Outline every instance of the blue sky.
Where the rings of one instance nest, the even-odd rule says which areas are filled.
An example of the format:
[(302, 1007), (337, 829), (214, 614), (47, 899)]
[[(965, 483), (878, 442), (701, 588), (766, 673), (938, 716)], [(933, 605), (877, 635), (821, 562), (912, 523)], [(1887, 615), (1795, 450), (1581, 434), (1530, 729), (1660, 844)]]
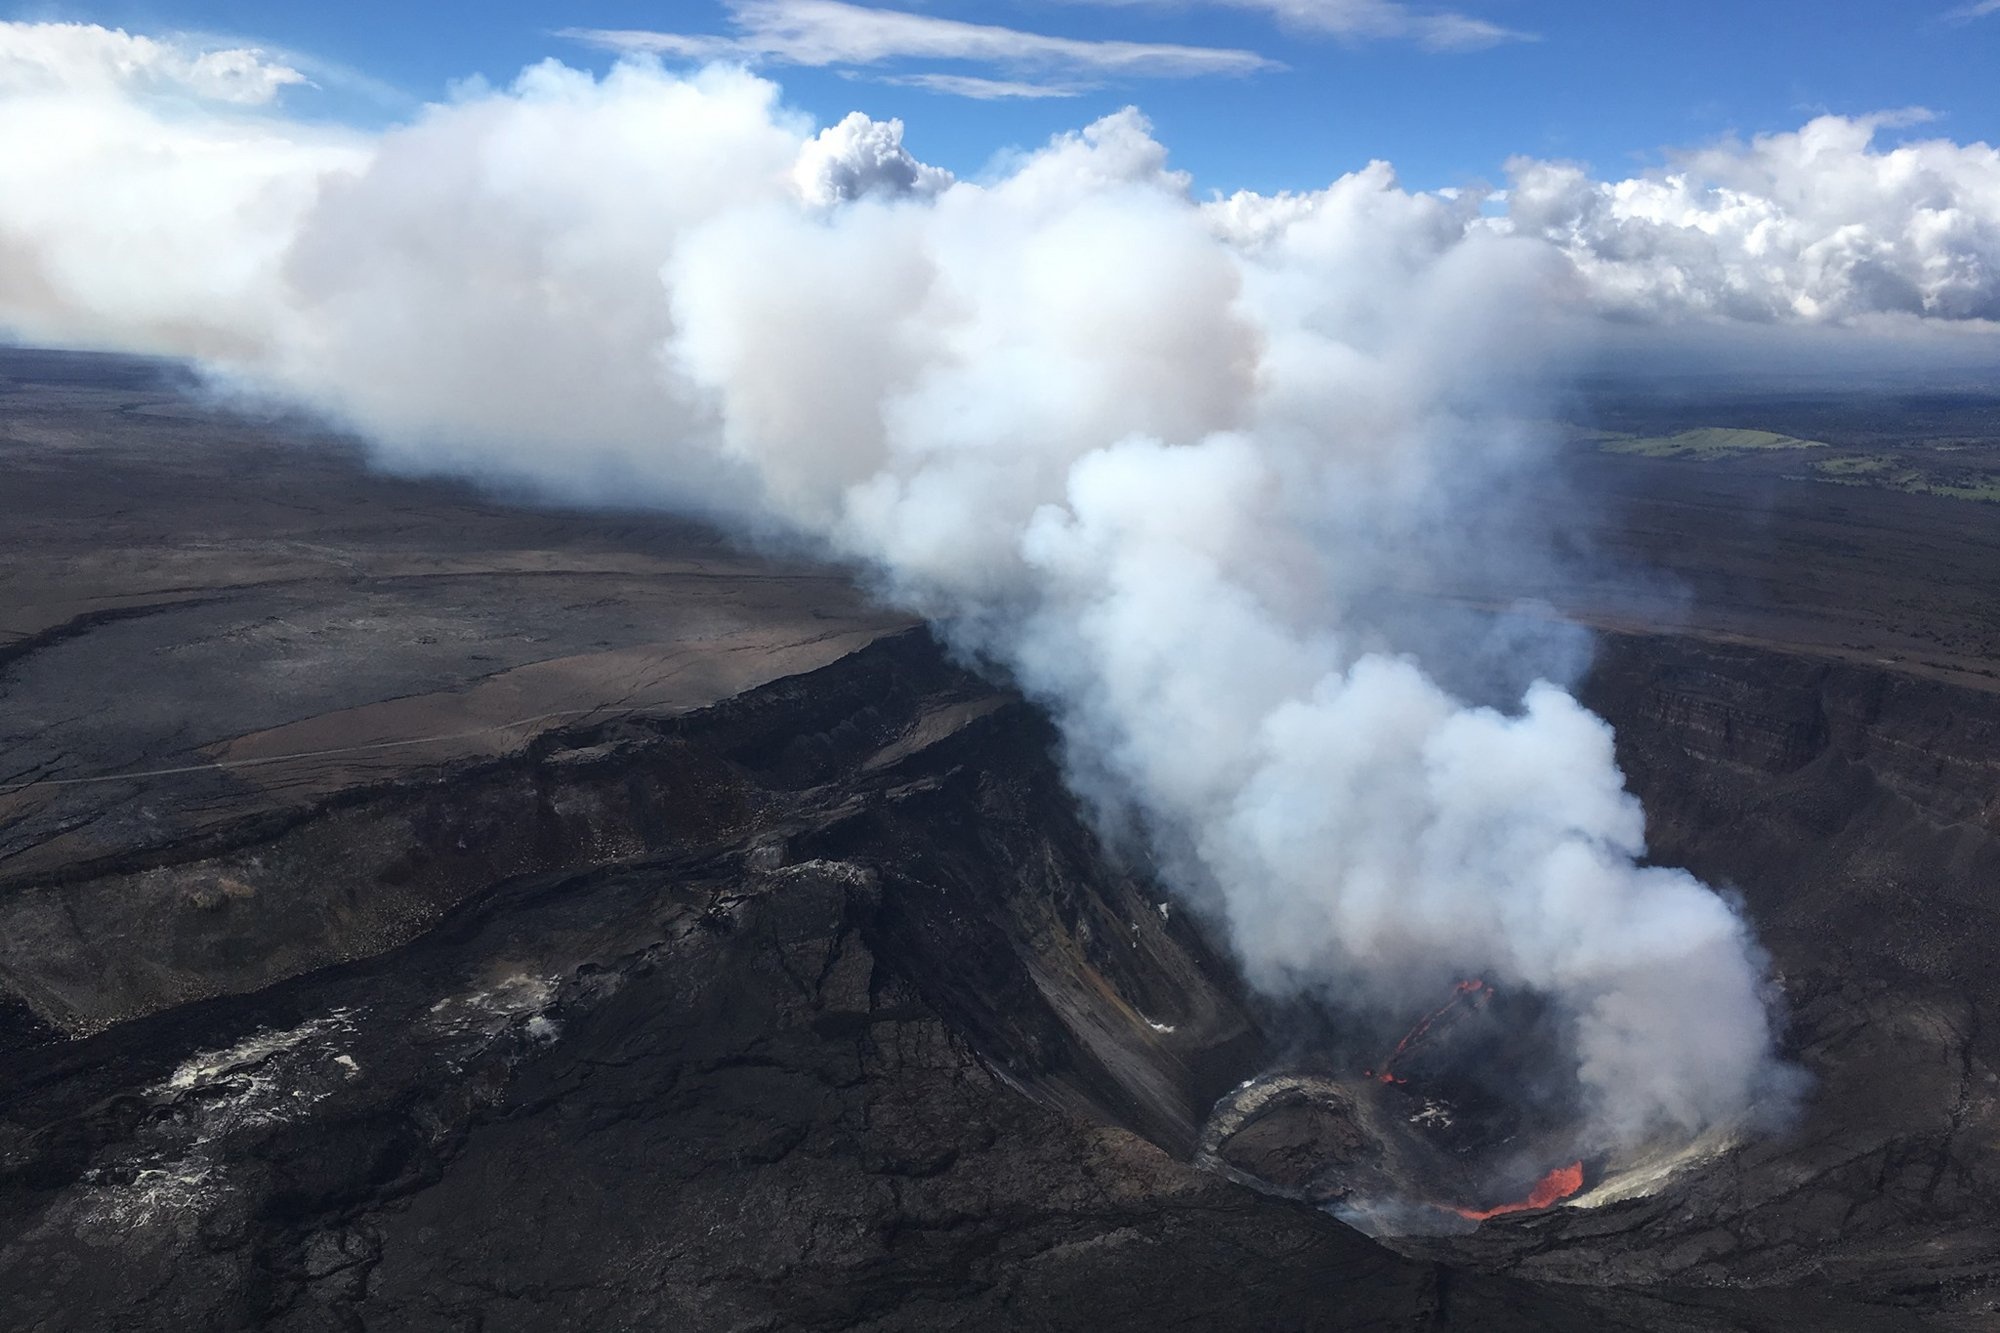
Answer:
[[(616, 57), (608, 45), (562, 34), (578, 29), (658, 34), (671, 55), (704, 48), (747, 55), (782, 82), (792, 102), (828, 121), (853, 108), (906, 120), (910, 147), (927, 160), (975, 174), (997, 150), (1038, 141), (1128, 103), (1140, 106), (1202, 190), (1311, 188), (1378, 156), (1394, 161), (1408, 184), (1426, 189), (1497, 177), (1510, 154), (1576, 158), (1611, 176), (1658, 159), (1658, 149), (1794, 127), (1821, 110), (1851, 114), (1922, 105), (1940, 118), (1908, 133), (1990, 141), (2000, 134), (2000, 3), (1990, 0), (1954, 14), (1950, 0), (1676, 0), (1671, 5), (1605, 0), (1463, 0), (1454, 7), (1361, 0), (915, 0), (871, 6), (916, 15), (930, 54), (806, 65), (769, 32), (818, 0), (601, 0), (583, 5), (501, 0), (461, 3), (355, 0), (337, 5), (220, 0), (111, 0), (11, 7), (11, 18), (88, 20), (151, 33), (204, 32), (252, 40), (360, 72), (383, 84), (370, 97), (325, 75), (324, 111), (347, 118), (394, 119), (468, 75), (504, 81), (525, 64), (549, 56), (600, 69)], [(1073, 96), (974, 98), (893, 81), (944, 76), (1072, 92)], [(1194, 49), (1180, 54), (1125, 51), (1132, 65), (1113, 69), (1108, 41)], [(948, 52), (974, 46), (1010, 57), (953, 58)], [(1068, 39), (1058, 54), (1017, 34)], [(1016, 35), (970, 34), (952, 23), (1004, 28)], [(837, 9), (835, 28), (868, 16)]]

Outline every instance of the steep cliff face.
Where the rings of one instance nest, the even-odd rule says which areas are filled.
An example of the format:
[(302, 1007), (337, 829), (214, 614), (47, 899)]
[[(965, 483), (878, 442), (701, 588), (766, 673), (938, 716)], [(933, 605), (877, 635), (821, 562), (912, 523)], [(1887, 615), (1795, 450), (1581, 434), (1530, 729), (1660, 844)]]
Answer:
[(567, 878), (619, 866), (735, 854), (754, 870), (805, 859), (864, 860), (885, 886), (879, 930), (964, 1035), (1028, 1087), (1186, 1150), (1213, 1097), (1259, 1057), (1260, 1038), (1230, 991), (1229, 970), (1147, 881), (1111, 868), (1071, 807), (1049, 759), (1055, 737), (1037, 712), (946, 664), (921, 631), (883, 642), (824, 671), (780, 681), (683, 720), (629, 723), (545, 737), (519, 756), (341, 794), (188, 841), (148, 847), (5, 887), (5, 976), (14, 1010), (35, 1025), (13, 1039), (30, 1050), (60, 1033), (75, 1038), (204, 999), (246, 994), (334, 963), (377, 956), (417, 939), (498, 885)]
[(1961, 988), (1990, 1003), (1996, 983), (1984, 944), (2000, 912), (2000, 693), (1963, 688), (1898, 672), (1678, 639), (1607, 637), (1590, 686), (1590, 701), (1620, 723), (1621, 761), (1648, 808), (1655, 854), (1738, 885), (1786, 971), (1840, 964), (1827, 947)]

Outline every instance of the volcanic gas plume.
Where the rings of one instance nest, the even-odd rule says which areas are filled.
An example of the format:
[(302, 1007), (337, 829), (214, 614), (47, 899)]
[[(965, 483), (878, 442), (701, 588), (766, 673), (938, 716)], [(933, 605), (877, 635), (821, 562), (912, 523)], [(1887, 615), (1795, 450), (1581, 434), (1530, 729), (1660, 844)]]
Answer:
[[(681, 77), (633, 62), (600, 79), (547, 63), (506, 91), (476, 90), (381, 135), (329, 131), (230, 108), (157, 107), (129, 87), (32, 82), (0, 96), (1, 323), (42, 336), (199, 355), (220, 387), (315, 410), (363, 434), (389, 465), (535, 483), (566, 498), (669, 505), (858, 564), (888, 599), (929, 616), (957, 649), (1012, 679), (1060, 722), (1070, 780), (1114, 840), (1147, 856), (1182, 899), (1222, 924), (1252, 983), (1269, 994), (1413, 1011), (1462, 977), (1545, 997), (1560, 1012), (1581, 1111), (1572, 1153), (1739, 1119), (1772, 1085), (1775, 1066), (1759, 955), (1738, 913), (1684, 871), (1645, 864), (1644, 818), (1614, 763), (1611, 731), (1561, 687), (1580, 659), (1577, 635), (1534, 615), (1495, 630), (1427, 613), (1420, 591), (1449, 574), (1503, 595), (1509, 573), (1544, 558), (1515, 501), (1538, 491), (1546, 441), (1535, 421), (1573, 269), (1551, 245), (1481, 224), (1475, 202), (1405, 192), (1374, 168), (1242, 225), (1246, 203), (1198, 204), (1139, 114), (1127, 111), (1055, 140), (976, 184), (921, 165), (901, 148), (900, 127), (855, 117), (816, 135), (767, 82), (728, 68)], [(143, 206), (110, 207), (92, 180), (142, 190)]]

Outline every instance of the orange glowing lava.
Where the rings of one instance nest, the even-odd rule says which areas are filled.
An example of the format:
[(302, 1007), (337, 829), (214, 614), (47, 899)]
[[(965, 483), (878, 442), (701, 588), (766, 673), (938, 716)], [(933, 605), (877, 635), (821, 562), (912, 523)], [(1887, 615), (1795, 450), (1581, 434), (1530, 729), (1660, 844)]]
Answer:
[(1462, 1004), (1469, 1009), (1480, 1007), (1493, 995), (1493, 988), (1481, 979), (1460, 980), (1455, 986), (1453, 996), (1441, 1007), (1423, 1017), (1403, 1038), (1384, 1062), (1380, 1070), (1364, 1070), (1363, 1075), (1385, 1084), (1405, 1084), (1409, 1080), (1393, 1072), (1393, 1065), (1414, 1046), (1421, 1042), (1439, 1021), (1456, 1016)]
[(1552, 1170), (1538, 1182), (1525, 1200), (1504, 1204), (1485, 1210), (1454, 1208), (1454, 1212), (1467, 1219), (1482, 1222), (1498, 1216), (1547, 1208), (1579, 1192), (1583, 1185), (1583, 1163), (1579, 1162)]

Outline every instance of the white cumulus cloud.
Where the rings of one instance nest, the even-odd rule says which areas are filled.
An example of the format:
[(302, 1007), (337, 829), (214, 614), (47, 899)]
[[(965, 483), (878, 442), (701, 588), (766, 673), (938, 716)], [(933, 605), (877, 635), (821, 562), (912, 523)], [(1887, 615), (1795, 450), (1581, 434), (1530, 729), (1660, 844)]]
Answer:
[(1839, 117), (1818, 117), (1800, 129), (1680, 154), (1667, 169), (1632, 179), (1600, 182), (1572, 164), (1519, 160), (1509, 166), (1508, 216), (1520, 233), (1547, 239), (1572, 259), (1601, 309), (1624, 316), (1651, 319), (1682, 314), (1713, 314), (1737, 319), (1829, 321), (1885, 312), (1952, 319), (2000, 319), (2000, 153), (1987, 144), (1931, 139), (1878, 149), (1879, 132), (1909, 116)]
[(801, 148), (793, 173), (803, 198), (814, 206), (824, 207), (871, 196), (933, 195), (952, 183), (952, 173), (918, 161), (903, 145), (904, 126), (900, 120), (877, 121), (856, 111), (821, 132)]

